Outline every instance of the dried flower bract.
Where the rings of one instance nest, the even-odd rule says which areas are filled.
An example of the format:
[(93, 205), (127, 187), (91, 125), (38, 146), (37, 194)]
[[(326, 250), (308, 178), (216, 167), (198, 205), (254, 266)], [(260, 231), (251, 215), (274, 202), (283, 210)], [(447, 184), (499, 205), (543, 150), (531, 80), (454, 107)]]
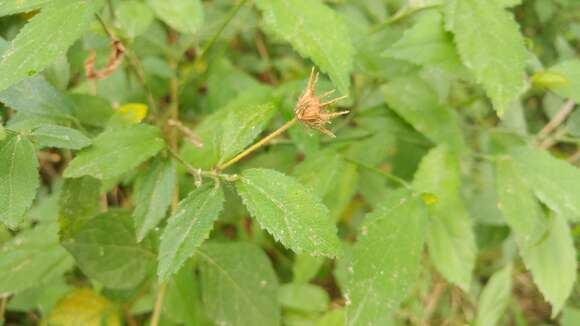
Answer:
[(328, 108), (332, 104), (347, 97), (348, 96), (343, 96), (321, 103), (322, 100), (332, 94), (336, 90), (329, 91), (319, 96), (316, 97), (315, 90), (318, 79), (318, 74), (313, 66), (307, 87), (302, 95), (299, 99), (294, 110), (297, 119), (309, 127), (317, 130), (331, 137), (335, 137), (335, 135), (329, 130), (324, 127), (333, 118), (342, 115), (348, 114), (350, 111), (327, 112), (323, 111)]

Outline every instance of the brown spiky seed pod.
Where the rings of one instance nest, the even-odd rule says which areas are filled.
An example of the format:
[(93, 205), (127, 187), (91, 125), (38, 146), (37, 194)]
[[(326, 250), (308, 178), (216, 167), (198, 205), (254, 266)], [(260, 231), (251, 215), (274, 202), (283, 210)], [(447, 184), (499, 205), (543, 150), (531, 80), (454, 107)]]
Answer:
[(336, 90), (332, 90), (316, 97), (315, 90), (318, 79), (318, 74), (313, 66), (307, 87), (302, 95), (299, 99), (295, 107), (294, 111), (297, 119), (309, 127), (317, 130), (331, 137), (335, 137), (335, 135), (329, 130), (324, 127), (332, 118), (350, 113), (349, 111), (327, 112), (323, 111), (331, 105), (347, 97), (348, 96), (343, 96), (321, 103), (322, 100), (332, 94)]

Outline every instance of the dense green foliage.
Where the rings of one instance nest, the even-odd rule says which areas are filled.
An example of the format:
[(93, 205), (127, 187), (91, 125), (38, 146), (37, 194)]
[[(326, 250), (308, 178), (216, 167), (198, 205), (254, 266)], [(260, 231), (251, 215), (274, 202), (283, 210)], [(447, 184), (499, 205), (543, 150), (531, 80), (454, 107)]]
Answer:
[(423, 325), (580, 325), (580, 286), (577, 282), (580, 232), (580, 99), (580, 1), (571, 0), (0, 0), (0, 325), (310, 325), (314, 326)]

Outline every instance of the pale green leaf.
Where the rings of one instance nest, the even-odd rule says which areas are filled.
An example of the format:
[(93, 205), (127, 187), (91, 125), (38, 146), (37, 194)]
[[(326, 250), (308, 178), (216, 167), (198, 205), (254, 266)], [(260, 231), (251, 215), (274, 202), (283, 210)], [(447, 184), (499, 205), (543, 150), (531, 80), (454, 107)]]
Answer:
[(336, 152), (331, 150), (327, 150), (316, 153), (315, 155), (309, 156), (295, 167), (293, 174), (298, 181), (311, 189), (315, 193), (322, 198), (329, 192), (339, 176), (339, 174), (344, 172), (344, 163)]
[(494, 273), (483, 290), (478, 303), (476, 326), (493, 326), (497, 325), (503, 315), (510, 301), (512, 285), (512, 266), (509, 265)]
[(555, 316), (562, 307), (571, 291), (576, 278), (576, 253), (570, 231), (564, 219), (556, 214), (551, 221), (547, 220), (539, 204), (534, 197), (532, 191), (537, 186), (529, 188), (522, 179), (518, 165), (511, 159), (504, 159), (497, 162), (497, 181), (499, 205), (515, 236), (522, 257), (526, 266), (531, 272), (534, 281), (547, 300), (553, 306), (552, 315)]
[(544, 150), (528, 148), (529, 147), (520, 147), (513, 150), (512, 154), (518, 165), (524, 179), (539, 199), (563, 217), (567, 218), (573, 221), (580, 221), (580, 169), (562, 160), (557, 159)]
[(547, 222), (539, 204), (534, 196), (532, 191), (525, 183), (514, 160), (510, 158), (505, 158), (497, 162), (496, 167), (496, 183), (498, 199), (498, 206), (501, 210), (516, 239), (520, 251), (524, 251), (537, 245), (545, 237), (547, 230)]
[(142, 176), (137, 179), (134, 186), (135, 192), (134, 198), (135, 208), (133, 214), (137, 238), (139, 242), (164, 218), (173, 196), (176, 184), (176, 168), (173, 161), (167, 160), (165, 161), (158, 161), (151, 165)]
[(263, 130), (275, 112), (275, 108), (273, 104), (269, 103), (256, 106), (241, 106), (230, 112), (222, 123), (223, 133), (221, 143), (221, 162), (226, 161), (242, 150), (254, 140)]
[(78, 178), (69, 178), (64, 180), (59, 200), (59, 215), (60, 235), (62, 240), (72, 237), (84, 224), (98, 213), (100, 209), (100, 181), (89, 176), (86, 176)]
[(0, 221), (10, 227), (16, 227), (22, 220), (25, 212), (31, 205), (39, 185), (38, 168), (38, 163), (33, 145), (28, 139), (21, 135), (10, 136), (0, 143)]
[(173, 320), (188, 326), (193, 326), (200, 325), (203, 314), (201, 302), (199, 295), (200, 291), (197, 278), (191, 262), (192, 261), (188, 261), (183, 266), (168, 282), (164, 300), (163, 312)]
[(116, 20), (118, 23), (120, 28), (125, 32), (128, 37), (133, 38), (140, 35), (146, 31), (148, 27), (154, 19), (154, 14), (150, 7), (140, 1), (134, 0), (122, 1), (116, 8)]
[(295, 258), (292, 270), (293, 278), (293, 282), (298, 283), (307, 283), (313, 278), (314, 278), (322, 266), (325, 260), (324, 256), (311, 256), (307, 254), (300, 254), (295, 256)]
[(254, 325), (270, 325), (275, 326), (280, 324), (280, 310), (277, 298), (278, 281), (269, 259), (260, 248), (248, 243), (241, 243), (232, 242), (220, 244), (206, 244), (198, 250), (196, 255), (200, 265), (200, 275), (202, 291), (202, 300), (208, 315), (217, 325), (237, 325), (241, 326)]
[(93, 145), (90, 147), (81, 151), (70, 163), (64, 173), (64, 177), (77, 177), (86, 175), (90, 175), (100, 180), (115, 178), (129, 171), (144, 161), (158, 153), (165, 145), (164, 141), (158, 128), (149, 125), (141, 124), (137, 124), (120, 129), (108, 130), (102, 133), (93, 140)]
[(564, 218), (556, 214), (551, 217), (548, 233), (544, 239), (535, 246), (521, 252), (524, 263), (531, 272), (533, 280), (545, 298), (552, 306), (552, 319), (558, 314), (571, 294), (576, 282), (578, 264), (576, 251), (570, 229)]
[(313, 313), (322, 312), (327, 311), (330, 299), (327, 292), (321, 287), (305, 283), (290, 283), (280, 286), (278, 293), (278, 298), (282, 307), (289, 310), (307, 313)]
[(320, 69), (328, 74), (341, 93), (347, 94), (350, 86), (350, 74), (353, 68), (353, 62), (354, 50), (351, 42), (349, 29), (339, 16), (331, 9), (318, 0), (257, 0), (256, 5), (263, 13), (265, 23), (268, 29), (292, 45), (292, 47), (304, 57), (310, 58)]
[(249, 169), (244, 171), (237, 182), (237, 190), (251, 214), (259, 223), (266, 230), (285, 246), (298, 253), (305, 252), (314, 256), (321, 255), (332, 257), (336, 256), (340, 250), (340, 244), (337, 234), (337, 229), (330, 217), (328, 210), (314, 193), (292, 178), (273, 170), (261, 169)]
[(0, 90), (3, 90), (15, 83), (29, 76), (35, 75), (59, 57), (63, 55), (67, 50), (82, 34), (88, 27), (101, 1), (71, 0), (55, 0), (49, 2), (44, 8), (25, 25), (4, 53), (0, 62)]
[(558, 87), (554, 87), (553, 90), (555, 93), (563, 97), (572, 99), (577, 102), (580, 102), (580, 93), (577, 91), (580, 87), (580, 60), (576, 59), (561, 62), (556, 65), (551, 67), (548, 71), (550, 72), (559, 74), (563, 76), (567, 82)]
[(346, 317), (346, 313), (344, 308), (340, 308), (340, 309), (331, 310), (326, 313), (319, 319), (315, 325), (318, 326), (341, 326), (345, 325)]
[(49, 147), (64, 148), (78, 150), (88, 146), (91, 144), (91, 140), (78, 130), (57, 125), (44, 124), (33, 130), (31, 134), (36, 141), (39, 147)]
[(527, 57), (527, 51), (524, 45), (524, 39), (512, 14), (507, 11), (495, 1), (465, 0), (451, 0), (446, 2), (446, 26), (455, 36), (455, 40), (461, 58), (466, 67), (472, 71), (478, 83), (482, 85), (491, 99), (495, 109), (500, 117), (508, 107), (524, 90), (526, 85), (525, 64)]
[(202, 4), (200, 0), (147, 0), (147, 4), (154, 10), (156, 16), (172, 28), (179, 32), (193, 34), (198, 32), (204, 21), (204, 14)]
[(152, 250), (152, 241), (143, 241), (140, 245), (136, 241), (132, 218), (129, 212), (121, 210), (113, 210), (96, 216), (80, 227), (72, 237), (63, 241), (63, 245), (74, 257), (79, 267), (87, 276), (98, 281), (109, 288), (124, 289), (133, 287), (139, 284), (154, 271), (156, 254)]
[(562, 315), (560, 319), (560, 324), (563, 326), (576, 326), (580, 320), (580, 309), (571, 306), (567, 306), (569, 307), (564, 308)]
[(51, 0), (0, 0), (0, 17), (3, 16), (10, 15), (23, 12), (27, 12), (35, 10), (40, 8)]
[(494, 1), (500, 5), (500, 6), (508, 8), (510, 7), (514, 7), (521, 4), (523, 0), (492, 0)]
[(161, 243), (159, 251), (159, 257), (158, 276), (163, 281), (168, 279), (171, 275), (179, 270), (185, 261), (193, 255), (195, 251), (209, 235), (215, 221), (223, 208), (224, 197), (223, 190), (218, 186), (211, 184), (207, 184), (189, 193), (187, 197), (180, 202), (177, 210), (170, 218), (161, 238)]
[(439, 272), (450, 282), (460, 287), (467, 292), (470, 285), (477, 252), (474, 232), (470, 218), (460, 196), (461, 180), (461, 172), (458, 158), (449, 151), (446, 146), (439, 146), (428, 153), (422, 160), (414, 178), (413, 187), (418, 191), (436, 196), (436, 202), (428, 206), (429, 218), (427, 240), (431, 260)]
[(245, 108), (250, 108), (259, 106), (272, 101), (272, 88), (259, 85), (255, 85), (243, 91), (239, 96), (228, 102), (225, 107), (210, 115), (203, 121), (199, 125), (194, 131), (197, 136), (202, 140), (203, 147), (199, 148), (187, 143), (183, 146), (182, 155), (187, 161), (191, 162), (193, 166), (206, 169), (213, 167), (219, 161), (222, 148), (222, 141), (221, 137), (223, 133), (222, 125), (230, 113), (237, 111), (241, 111)]
[(39, 77), (25, 79), (0, 93), (0, 101), (14, 110), (19, 112), (53, 118), (70, 119), (74, 108), (74, 103), (44, 79)]
[(383, 93), (388, 106), (409, 123), (417, 130), (422, 133), (432, 141), (438, 144), (448, 144), (453, 151), (460, 151), (464, 146), (463, 134), (460, 128), (459, 121), (456, 114), (449, 108), (438, 103), (437, 95), (430, 85), (423, 80), (415, 76), (396, 78), (389, 82), (383, 89)]
[(57, 233), (58, 226), (54, 223), (50, 224), (41, 224), (32, 229), (24, 231), (1, 246), (0, 247), (0, 295), (14, 293), (46, 283), (55, 279), (73, 266), (73, 261), (69, 254), (59, 245)]
[(352, 266), (348, 268), (350, 278), (348, 288), (345, 294), (347, 305), (347, 325), (387, 325), (392, 314), (413, 288), (421, 267), (421, 255), (425, 239), (426, 223), (426, 210), (418, 195), (402, 190), (390, 194), (382, 206), (367, 216), (353, 250)]
[(388, 49), (384, 53), (384, 55), (398, 59), (405, 60), (421, 65), (436, 65), (453, 70), (460, 68), (462, 64), (453, 43), (452, 36), (444, 30), (442, 15), (438, 12), (434, 11), (425, 14), (417, 19), (417, 23), (411, 28), (405, 31), (402, 37)]

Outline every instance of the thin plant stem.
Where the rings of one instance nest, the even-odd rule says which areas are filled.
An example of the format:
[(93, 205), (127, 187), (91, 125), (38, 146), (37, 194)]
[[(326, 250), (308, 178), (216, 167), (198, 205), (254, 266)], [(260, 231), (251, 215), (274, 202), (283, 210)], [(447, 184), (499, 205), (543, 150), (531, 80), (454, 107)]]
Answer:
[(375, 167), (370, 166), (365, 163), (347, 157), (343, 157), (344, 160), (348, 162), (352, 163), (363, 168), (376, 173), (386, 178), (387, 179), (396, 183), (403, 186), (408, 189), (412, 189), (412, 187), (408, 182), (401, 178), (389, 173), (383, 171)]
[(202, 49), (196, 61), (203, 59), (208, 52), (209, 52), (216, 42), (219, 37), (231, 21), (237, 14), (239, 11), (248, 0), (240, 0), (230, 11), (220, 27), (212, 36), (206, 45)]
[(379, 24), (375, 25), (370, 31), (371, 34), (378, 32), (387, 26), (398, 22), (420, 11), (424, 10), (438, 7), (443, 5), (443, 3), (435, 2), (437, 3), (431, 3), (409, 7), (403, 8), (393, 15)]
[(540, 140), (546, 137), (565, 120), (567, 116), (571, 113), (574, 108), (576, 104), (574, 100), (567, 100), (562, 106), (558, 112), (544, 127), (538, 134), (537, 138)]
[(296, 117), (291, 120), (287, 122), (282, 126), (256, 143), (233, 158), (225, 163), (218, 165), (217, 170), (222, 171), (239, 161), (262, 146), (266, 144), (276, 137), (284, 132), (296, 123), (298, 120)]
[(153, 312), (150, 325), (153, 326), (158, 326), (159, 324), (160, 317), (162, 308), (167, 285), (166, 283), (162, 283), (161, 285), (160, 283), (157, 293), (157, 295)]

